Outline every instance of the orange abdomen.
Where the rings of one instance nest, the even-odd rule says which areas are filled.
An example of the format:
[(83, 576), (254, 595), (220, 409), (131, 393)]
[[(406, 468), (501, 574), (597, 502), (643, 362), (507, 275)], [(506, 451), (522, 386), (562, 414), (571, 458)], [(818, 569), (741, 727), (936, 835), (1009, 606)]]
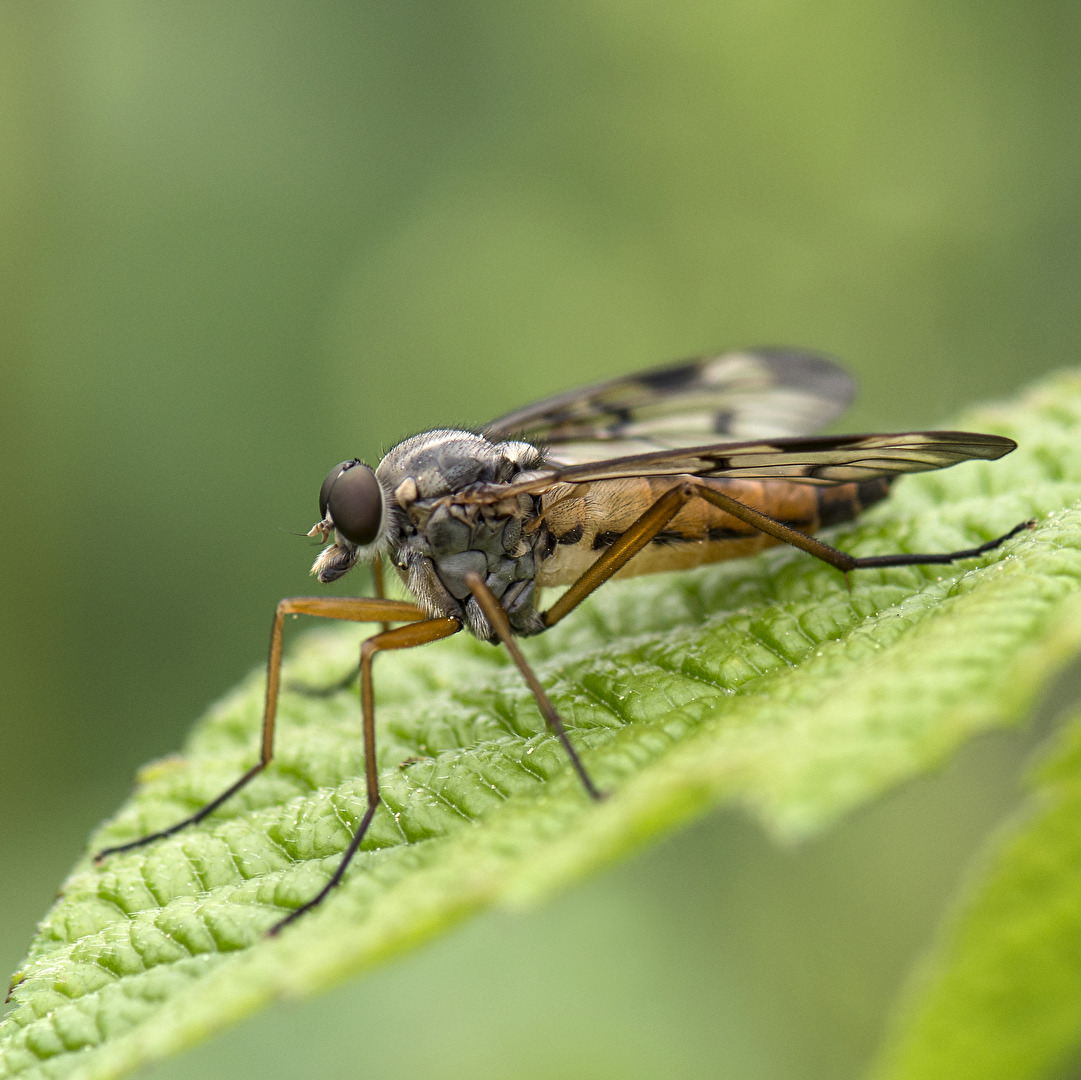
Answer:
[[(684, 477), (637, 478), (593, 482), (581, 497), (556, 492), (542, 498), (541, 508), (548, 534), (537, 572), (536, 583), (541, 587), (569, 584), (578, 578), (630, 525), (669, 489), (684, 481)], [(624, 577), (686, 568), (753, 554), (779, 542), (699, 498), (690, 500), (657, 536), (615, 576)], [(862, 510), (887, 496), (890, 481), (882, 478), (860, 483), (821, 486), (782, 480), (757, 481), (726, 479), (697, 480), (801, 532), (812, 533), (823, 527), (855, 518)]]

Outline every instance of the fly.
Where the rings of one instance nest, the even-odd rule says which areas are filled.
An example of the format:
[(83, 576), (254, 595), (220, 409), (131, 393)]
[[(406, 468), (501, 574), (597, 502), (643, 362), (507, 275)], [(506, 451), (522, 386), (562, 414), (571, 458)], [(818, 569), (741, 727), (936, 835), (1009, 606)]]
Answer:
[[(291, 613), (384, 625), (361, 645), (359, 667), (367, 807), (334, 873), (320, 892), (270, 929), (272, 935), (319, 903), (339, 883), (366, 833), (380, 801), (376, 759), (372, 660), (378, 652), (425, 645), (465, 629), (480, 639), (505, 645), (590, 798), (603, 798), (516, 640), (554, 626), (609, 578), (680, 569), (753, 553), (777, 542), (793, 545), (846, 573), (862, 568), (945, 563), (990, 552), (1031, 522), (976, 547), (948, 553), (853, 557), (813, 537), (819, 528), (855, 518), (864, 508), (884, 498), (897, 476), (979, 459), (998, 459), (1017, 445), (1002, 436), (951, 431), (828, 436), (807, 435), (838, 417), (853, 396), (852, 379), (827, 358), (801, 350), (753, 349), (694, 359), (557, 395), (502, 417), (478, 432), (438, 429), (406, 439), (388, 452), (374, 469), (354, 458), (331, 468), (318, 494), (320, 519), (308, 534), (325, 542), (311, 572), (324, 584), (338, 579), (359, 562), (372, 564), (375, 597), (302, 597), (281, 600), (273, 619), (260, 759), (215, 799), (167, 829), (100, 851), (94, 860), (145, 845), (204, 819), (270, 765), (273, 756), (284, 618)], [(413, 604), (384, 597), (382, 561), (391, 562), (414, 597)], [(541, 610), (540, 590), (568, 585), (553, 605)]]

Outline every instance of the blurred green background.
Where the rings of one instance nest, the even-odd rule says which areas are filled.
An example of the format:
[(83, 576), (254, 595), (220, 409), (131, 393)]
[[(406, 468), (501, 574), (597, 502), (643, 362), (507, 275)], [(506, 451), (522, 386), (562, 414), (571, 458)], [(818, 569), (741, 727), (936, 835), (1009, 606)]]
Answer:
[[(91, 828), (122, 801), (140, 762), (177, 749), (195, 715), (261, 659), (276, 599), (311, 590), (305, 541), (325, 469), (431, 425), (475, 424), (543, 393), (731, 343), (817, 346), (845, 358), (864, 385), (851, 430), (934, 425), (970, 401), (1007, 394), (1045, 370), (1073, 363), (1081, 325), (1081, 11), (1075, 3), (923, 2), (480, 2), (137, 3), (0, 3), (0, 436), (2, 489), (0, 667), (0, 968), (11, 971)], [(1030, 733), (984, 739), (939, 776), (910, 786), (803, 849), (780, 851), (735, 814), (717, 815), (531, 915), (489, 917), (370, 977), (300, 1006), (283, 1007), (147, 1074), (157, 1078), (247, 1076), (824, 1078), (855, 1077), (879, 1038), (891, 1000), (931, 934), (980, 839), (1015, 805)]]

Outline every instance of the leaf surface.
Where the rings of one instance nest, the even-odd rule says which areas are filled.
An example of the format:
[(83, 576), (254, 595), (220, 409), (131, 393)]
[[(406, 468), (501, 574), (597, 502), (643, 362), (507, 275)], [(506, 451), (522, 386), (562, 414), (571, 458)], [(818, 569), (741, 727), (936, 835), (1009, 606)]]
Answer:
[[(525, 645), (594, 777), (612, 797), (591, 804), (503, 652), (460, 636), (416, 651), (380, 656), (376, 666), (383, 803), (354, 865), (334, 897), (273, 941), (261, 932), (315, 893), (333, 869), (364, 807), (358, 700), (351, 692), (320, 700), (287, 693), (282, 701), (276, 765), (202, 825), (94, 868), (84, 859), (42, 923), (13, 991), (14, 1010), (0, 1023), (0, 1077), (112, 1077), (183, 1047), (276, 998), (307, 994), (378, 962), (488, 906), (530, 903), (714, 805), (739, 805), (779, 838), (796, 839), (824, 829), (853, 807), (940, 763), (975, 733), (1015, 722), (1081, 643), (1081, 455), (1073, 435), (1081, 418), (1081, 375), (1066, 373), (1014, 405), (972, 413), (960, 425), (1014, 437), (1022, 448), (1004, 460), (905, 479), (890, 499), (832, 538), (854, 554), (952, 550), (979, 544), (1031, 516), (1040, 523), (992, 554), (954, 566), (858, 571), (849, 590), (840, 574), (791, 549), (692, 572), (608, 585), (562, 625)], [(262, 673), (256, 673), (198, 722), (183, 756), (149, 765), (133, 798), (93, 839), (89, 851), (168, 826), (222, 790), (254, 760), (261, 713)], [(362, 631), (350, 626), (312, 634), (291, 651), (285, 679), (327, 684), (354, 664)]]

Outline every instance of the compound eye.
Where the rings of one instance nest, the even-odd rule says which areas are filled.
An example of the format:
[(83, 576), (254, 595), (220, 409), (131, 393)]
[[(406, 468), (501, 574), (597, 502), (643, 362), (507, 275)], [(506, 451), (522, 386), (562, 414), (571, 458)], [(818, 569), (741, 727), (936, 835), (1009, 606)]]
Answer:
[(319, 507), (321, 519), (325, 519), (327, 514), (329, 493), (332, 486), (342, 473), (361, 463), (358, 459), (350, 459), (340, 463), (330, 470), (321, 487), (319, 495)]
[(339, 464), (328, 476), (319, 495), (324, 519), (328, 511), (336, 530), (353, 544), (362, 547), (371, 543), (378, 537), (383, 517), (383, 496), (372, 469), (356, 460)]

